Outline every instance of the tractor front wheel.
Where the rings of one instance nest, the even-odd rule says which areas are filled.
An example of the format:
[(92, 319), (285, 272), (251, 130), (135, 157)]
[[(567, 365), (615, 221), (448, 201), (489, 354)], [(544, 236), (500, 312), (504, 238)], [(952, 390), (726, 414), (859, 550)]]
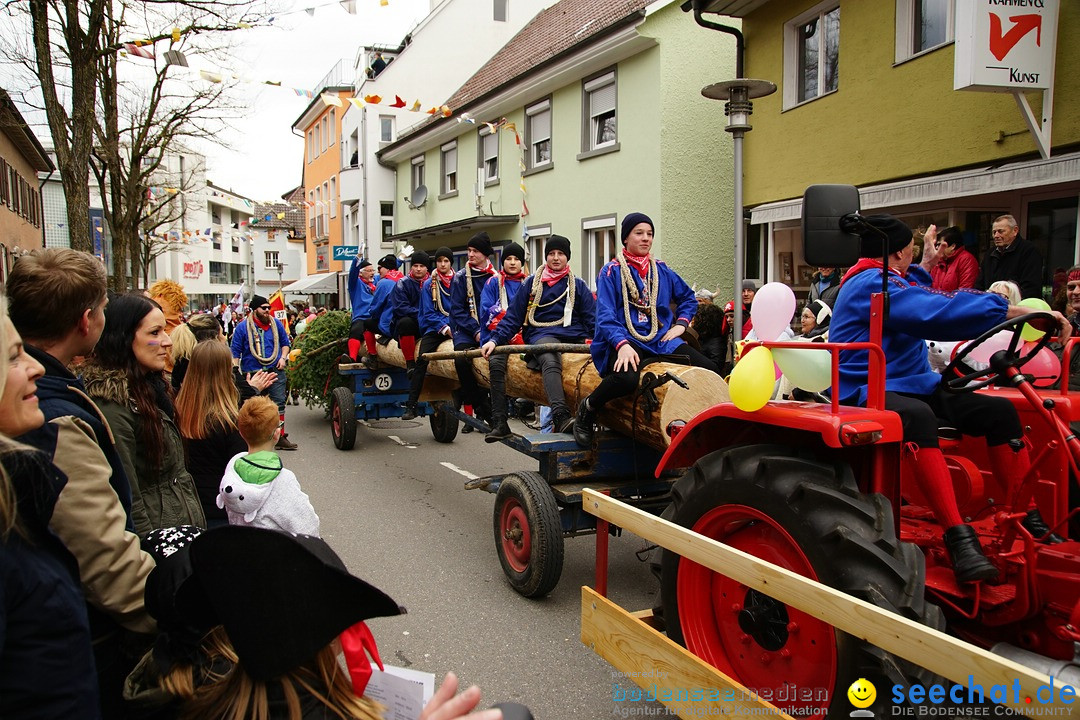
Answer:
[[(848, 465), (821, 462), (806, 454), (781, 446), (752, 446), (714, 452), (700, 459), (672, 488), (671, 519), (679, 525), (908, 618), (938, 628), (944, 626), (939, 608), (924, 601), (925, 559), (915, 546), (897, 541), (890, 502), (881, 496), (860, 494)], [(851, 710), (845, 693), (853, 681), (866, 677), (880, 688), (928, 677), (926, 671), (867, 644), (803, 612), (666, 550), (662, 562), (662, 603), (668, 635), (723, 672), (794, 715)], [(888, 693), (879, 691), (879, 703), (888, 703)]]

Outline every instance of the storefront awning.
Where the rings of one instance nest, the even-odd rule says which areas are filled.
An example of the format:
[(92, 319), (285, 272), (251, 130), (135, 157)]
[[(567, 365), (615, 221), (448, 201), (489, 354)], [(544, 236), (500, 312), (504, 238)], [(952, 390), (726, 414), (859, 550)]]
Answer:
[(339, 272), (330, 272), (311, 275), (307, 276), (287, 285), (282, 289), (286, 293), (301, 294), (332, 293), (337, 292)]
[(417, 229), (396, 234), (384, 238), (384, 242), (412, 242), (464, 231), (476, 231), (490, 227), (518, 223), (519, 215), (496, 215), (486, 216), (482, 215)]
[[(893, 208), (915, 204), (1009, 191), (1041, 186), (1080, 181), (1080, 152), (1050, 158), (970, 169), (961, 171), (860, 188), (860, 209)], [(801, 219), (802, 199), (797, 198), (759, 205), (751, 210), (751, 225)]]

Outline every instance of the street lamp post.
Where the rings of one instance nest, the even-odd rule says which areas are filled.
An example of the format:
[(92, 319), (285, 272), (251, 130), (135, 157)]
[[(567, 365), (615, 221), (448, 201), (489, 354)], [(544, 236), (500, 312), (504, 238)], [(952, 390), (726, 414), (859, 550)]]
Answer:
[(705, 98), (725, 101), (725, 114), (728, 120), (725, 130), (733, 135), (734, 178), (734, 267), (735, 319), (733, 331), (735, 340), (742, 339), (743, 318), (741, 296), (744, 268), (744, 244), (745, 224), (743, 216), (743, 191), (742, 146), (745, 133), (753, 129), (748, 121), (753, 109), (752, 99), (769, 95), (776, 91), (776, 85), (770, 81), (745, 78), (739, 78), (706, 86), (701, 92)]
[(279, 293), (281, 293), (283, 307), (285, 303), (283, 291), (283, 269), (286, 264), (279, 261), (277, 265), (277, 272), (279, 276)]

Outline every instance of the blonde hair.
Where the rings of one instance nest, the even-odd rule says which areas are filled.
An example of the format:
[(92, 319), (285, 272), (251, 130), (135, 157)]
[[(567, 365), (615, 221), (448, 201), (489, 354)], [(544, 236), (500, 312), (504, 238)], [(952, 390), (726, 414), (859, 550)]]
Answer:
[(272, 683), (280, 685), (280, 695), (284, 698), (290, 720), (302, 720), (301, 691), (320, 701), (331, 713), (344, 720), (382, 720), (383, 707), (366, 696), (357, 697), (354, 693), (351, 681), (340, 665), (332, 646), (327, 645), (311, 660), (275, 679), (267, 682), (256, 681), (250, 678), (238, 662), (221, 680), (206, 683), (199, 687), (182, 707), (180, 713), (181, 720), (202, 720), (206, 718), (218, 718), (222, 720), (271, 720), (268, 686)]
[[(0, 539), (6, 540), (13, 530), (17, 535), (23, 535), (17, 516), (17, 502), (14, 490), (4, 465), (0, 462)], [(0, 396), (2, 396), (6, 384), (9, 365), (9, 355), (8, 346), (12, 339), (9, 329), (14, 329), (8, 316), (6, 295), (0, 290)], [(21, 445), (0, 432), (0, 456), (23, 449)]]
[(280, 417), (276, 402), (265, 396), (255, 396), (244, 402), (237, 419), (237, 426), (240, 433), (249, 446), (258, 445), (269, 440), (280, 423)]
[(174, 363), (184, 358), (189, 358), (196, 345), (201, 342), (217, 339), (221, 331), (221, 327), (216, 318), (207, 314), (200, 314), (192, 317), (186, 323), (182, 323), (175, 328), (169, 336), (173, 343), (172, 356)]
[(987, 290), (989, 292), (998, 294), (1004, 296), (1008, 301), (1010, 305), (1018, 305), (1021, 301), (1021, 293), (1019, 287), (1014, 283), (1010, 281), (996, 281), (989, 286)]
[(211, 341), (197, 344), (191, 354), (188, 370), (175, 401), (178, 429), (186, 439), (203, 439), (216, 427), (229, 430), (237, 427), (239, 394), (233, 379), (231, 350), (222, 343)]

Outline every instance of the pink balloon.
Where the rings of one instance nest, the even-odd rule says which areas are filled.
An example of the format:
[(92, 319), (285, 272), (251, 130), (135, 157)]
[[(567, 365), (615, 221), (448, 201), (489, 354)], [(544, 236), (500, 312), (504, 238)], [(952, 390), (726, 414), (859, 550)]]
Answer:
[[(1050, 387), (1056, 384), (1061, 374), (1061, 362), (1049, 347), (1044, 347), (1032, 358), (1023, 365), (1021, 372), (1035, 376), (1033, 383), (1036, 387)], [(1026, 353), (1035, 343), (1026, 344), (1022, 352)]]
[[(969, 356), (970, 359), (981, 363), (989, 363), (990, 357), (999, 350), (1006, 350), (1013, 335), (1011, 330), (1003, 330), (989, 338), (976, 348)], [(959, 353), (960, 349), (956, 351)]]
[(763, 341), (775, 341), (790, 324), (795, 311), (796, 301), (793, 291), (787, 285), (777, 282), (770, 282), (761, 287), (754, 296), (750, 312), (754, 331), (759, 339)]

